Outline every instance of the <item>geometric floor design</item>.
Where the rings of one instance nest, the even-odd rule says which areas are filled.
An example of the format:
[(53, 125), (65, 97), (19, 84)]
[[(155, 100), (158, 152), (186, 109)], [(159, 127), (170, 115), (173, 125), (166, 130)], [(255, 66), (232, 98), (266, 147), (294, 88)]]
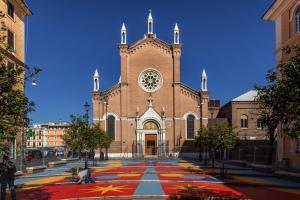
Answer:
[[(181, 160), (115, 160), (98, 163), (97, 167), (93, 167), (92, 177), (97, 181), (93, 184), (75, 184), (70, 181), (71, 174), (67, 172), (69, 168), (75, 166), (67, 166), (63, 168), (59, 172), (51, 174), (38, 174), (34, 177), (25, 177), (15, 182), (23, 185), (23, 188), (17, 190), (17, 198), (27, 200), (37, 199), (42, 200), (51, 199), (55, 200), (60, 199), (100, 199), (103, 197), (114, 199), (196, 199), (212, 197), (217, 197), (231, 199), (251, 199), (251, 193), (247, 194), (247, 190), (238, 187), (238, 184), (230, 185), (204, 172), (202, 168), (189, 162)], [(293, 194), (293, 198), (298, 198), (297, 194)]]

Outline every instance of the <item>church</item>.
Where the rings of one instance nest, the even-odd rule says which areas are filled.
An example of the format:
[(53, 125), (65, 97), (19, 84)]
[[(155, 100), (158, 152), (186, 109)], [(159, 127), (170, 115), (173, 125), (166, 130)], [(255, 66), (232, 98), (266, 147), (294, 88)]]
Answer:
[(173, 31), (174, 39), (172, 45), (159, 39), (154, 32), (153, 27), (154, 20), (150, 11), (147, 22), (147, 32), (142, 39), (132, 44), (127, 44), (127, 36), (125, 24), (122, 25), (121, 32), (121, 38), (119, 46), (121, 71), (119, 82), (107, 90), (100, 90), (101, 77), (96, 69), (93, 79), (94, 88), (92, 93), (93, 109), (93, 123), (99, 125), (113, 140), (108, 152), (109, 157), (126, 157), (130, 158), (161, 157), (179, 156), (186, 157), (196, 157), (193, 141), (200, 127), (208, 125), (208, 109), (209, 95), (207, 87), (207, 76), (204, 68), (199, 81), (201, 84), (201, 91), (197, 91), (181, 82), (180, 74), (181, 70), (181, 64), (180, 66), (182, 45), (180, 42), (180, 29), (176, 23)]

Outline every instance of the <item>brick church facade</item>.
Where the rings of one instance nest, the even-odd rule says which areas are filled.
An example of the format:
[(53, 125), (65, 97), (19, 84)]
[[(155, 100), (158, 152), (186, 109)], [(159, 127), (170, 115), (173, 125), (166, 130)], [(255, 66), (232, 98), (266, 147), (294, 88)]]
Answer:
[(113, 140), (112, 144), (108, 151), (110, 157), (138, 157), (173, 156), (178, 153), (183, 156), (195, 156), (193, 145), (193, 141), (200, 127), (208, 125), (208, 107), (209, 95), (207, 89), (207, 77), (204, 69), (201, 78), (201, 91), (197, 91), (182, 83), (180, 77), (181, 66), (180, 65), (182, 46), (179, 41), (179, 29), (176, 23), (174, 30), (174, 39), (173, 44), (169, 44), (159, 39), (153, 31), (153, 19), (150, 12), (148, 19), (148, 31), (142, 39), (132, 44), (127, 44), (126, 31), (124, 23), (121, 30), (121, 43), (119, 44), (121, 73), (119, 83), (106, 90), (102, 91), (99, 87), (100, 78), (97, 69), (94, 75), (94, 88), (92, 93), (93, 105), (93, 120), (94, 124), (98, 124)]

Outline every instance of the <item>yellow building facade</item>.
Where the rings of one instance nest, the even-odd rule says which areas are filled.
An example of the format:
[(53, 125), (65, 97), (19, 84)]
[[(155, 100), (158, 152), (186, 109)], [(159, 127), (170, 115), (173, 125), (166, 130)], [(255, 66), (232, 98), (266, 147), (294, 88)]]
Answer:
[[(296, 44), (300, 44), (300, 0), (275, 0), (266, 12), (262, 18), (267, 21), (271, 21), (275, 22), (276, 42), (276, 47), (275, 52), (277, 64), (287, 61), (288, 57), (281, 49), (286, 46), (291, 46)], [(278, 164), (289, 168), (293, 168), (300, 169), (300, 139), (292, 139), (282, 134), (280, 134), (280, 130), (278, 130), (277, 149), (277, 158)], [(278, 72), (278, 78), (281, 79), (281, 74)]]

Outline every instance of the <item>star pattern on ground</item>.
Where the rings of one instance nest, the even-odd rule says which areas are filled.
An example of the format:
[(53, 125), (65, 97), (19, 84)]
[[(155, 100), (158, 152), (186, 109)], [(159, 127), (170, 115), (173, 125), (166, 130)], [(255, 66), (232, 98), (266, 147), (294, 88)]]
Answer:
[(175, 190), (186, 193), (194, 192), (192, 193), (199, 191), (199, 190), (203, 190), (208, 191), (213, 190), (213, 188), (209, 188), (206, 186), (205, 185), (201, 186), (196, 186), (189, 184), (185, 185), (175, 185), (174, 189), (177, 189)]
[(110, 185), (108, 186), (95, 186), (94, 188), (86, 189), (84, 189), (88, 191), (85, 193), (101, 192), (101, 195), (105, 194), (109, 192), (125, 192), (122, 190), (131, 189), (133, 188), (128, 188), (128, 186), (126, 185), (116, 186)]

